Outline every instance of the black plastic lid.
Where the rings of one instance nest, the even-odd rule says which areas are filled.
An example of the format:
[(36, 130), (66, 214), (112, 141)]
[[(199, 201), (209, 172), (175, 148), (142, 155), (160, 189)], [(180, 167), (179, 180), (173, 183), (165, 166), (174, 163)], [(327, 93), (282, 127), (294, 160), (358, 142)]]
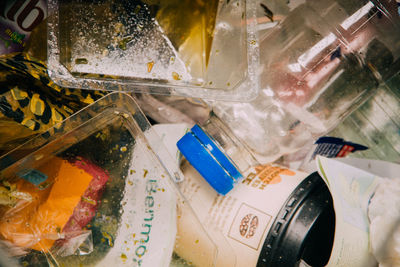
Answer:
[(315, 172), (307, 177), (290, 195), (278, 214), (265, 241), (258, 260), (257, 266), (286, 266), (290, 267), (297, 266), (301, 259), (311, 266), (325, 266), (328, 262), (332, 250), (335, 228), (335, 216), (332, 198), (328, 188), (320, 176)]

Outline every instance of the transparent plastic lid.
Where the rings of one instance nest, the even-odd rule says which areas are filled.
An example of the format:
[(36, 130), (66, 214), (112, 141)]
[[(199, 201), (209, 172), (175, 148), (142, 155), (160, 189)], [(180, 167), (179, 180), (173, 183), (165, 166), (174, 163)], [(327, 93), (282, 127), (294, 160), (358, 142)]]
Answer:
[[(167, 166), (163, 165), (153, 150), (154, 145), (161, 146), (152, 141), (151, 127), (131, 96), (120, 93), (112, 93), (65, 120), (44, 134), (40, 135), (0, 158), (0, 245), (6, 249), (11, 256), (15, 256), (21, 265), (62, 266), (188, 266), (193, 258), (202, 258), (205, 266), (214, 266), (218, 257), (224, 256), (219, 247), (218, 233), (211, 239), (200, 223), (190, 207), (179, 192)], [(187, 235), (185, 225), (196, 228), (196, 234)], [(175, 171), (174, 176), (180, 175)]]
[(237, 0), (227, 1), (216, 0), (206, 1), (177, 0), (159, 1), (152, 0), (132, 1), (125, 0), (121, 1), (101, 0), (86, 1), (78, 0), (49, 0), (48, 11), (50, 15), (48, 19), (48, 61), (49, 75), (57, 84), (68, 87), (92, 89), (146, 92), (158, 94), (170, 94), (224, 100), (249, 100), (257, 96), (258, 86), (256, 71), (258, 64), (258, 43), (256, 35), (256, 1)]

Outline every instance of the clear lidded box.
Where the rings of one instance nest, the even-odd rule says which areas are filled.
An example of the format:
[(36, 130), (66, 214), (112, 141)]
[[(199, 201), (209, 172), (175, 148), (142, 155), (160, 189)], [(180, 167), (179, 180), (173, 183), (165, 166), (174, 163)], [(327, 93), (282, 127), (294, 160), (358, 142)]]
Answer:
[[(215, 232), (211, 229), (205, 230), (175, 184), (180, 175), (178, 168), (168, 162), (168, 155), (134, 100), (129, 95), (122, 93), (111, 93), (53, 127), (49, 131), (36, 137), (0, 158), (0, 233), (0, 245), (7, 248), (8, 252), (17, 259), (22, 266), (38, 264), (53, 266), (109, 266), (113, 264), (119, 266), (190, 266), (193, 259), (202, 258), (206, 266), (215, 266), (220, 257), (227, 257), (230, 247), (219, 232)], [(197, 229), (195, 235), (185, 233), (188, 224)], [(231, 256), (233, 267), (236, 260)], [(179, 255), (185, 255), (185, 260)]]
[(189, 96), (209, 99), (246, 101), (254, 98), (258, 92), (258, 79), (256, 72), (258, 65), (258, 43), (256, 33), (256, 1), (236, 0), (189, 1), (171, 0), (115, 1), (49, 0), (48, 11), (50, 15), (48, 19), (48, 67), (50, 76), (58, 85), (87, 89), (130, 91)]

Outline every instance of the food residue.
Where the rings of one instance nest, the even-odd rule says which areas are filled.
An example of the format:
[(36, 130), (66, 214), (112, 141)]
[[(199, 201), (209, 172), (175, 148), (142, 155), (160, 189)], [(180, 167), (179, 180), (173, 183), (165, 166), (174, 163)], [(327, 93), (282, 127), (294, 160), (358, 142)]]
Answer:
[[(102, 232), (102, 234), (104, 238), (108, 241), (108, 245), (111, 247), (113, 247), (113, 241), (111, 235), (106, 232)], [(103, 239), (102, 237), (102, 242), (103, 240)]]
[(17, 190), (16, 184), (12, 184), (4, 180), (3, 185), (0, 185), (0, 205), (2, 205), (15, 206), (19, 199), (20, 200), (25, 200), (29, 202), (32, 201), (32, 196), (28, 193), (21, 192)]
[(179, 74), (176, 72), (172, 72), (172, 76), (174, 80), (180, 80), (181, 79)]
[(35, 160), (37, 160), (37, 161), (43, 158), (45, 156), (42, 154), (38, 154), (34, 156)]
[(150, 61), (152, 62), (148, 62), (147, 65), (147, 71), (150, 73), (154, 65), (154, 61)]
[(88, 60), (85, 58), (76, 58), (75, 60), (75, 64), (88, 64)]
[(97, 203), (96, 201), (88, 197), (86, 197), (82, 196), (81, 200), (84, 202), (94, 205), (98, 204)]
[(121, 255), (121, 259), (126, 260), (127, 258), (126, 254), (122, 253)]

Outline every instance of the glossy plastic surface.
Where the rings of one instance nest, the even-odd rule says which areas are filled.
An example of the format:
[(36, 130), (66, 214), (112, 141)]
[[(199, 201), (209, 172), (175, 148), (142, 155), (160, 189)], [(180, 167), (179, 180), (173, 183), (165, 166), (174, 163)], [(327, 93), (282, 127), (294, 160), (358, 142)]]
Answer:
[(69, 87), (131, 91), (161, 94), (170, 94), (226, 100), (250, 100), (258, 94), (258, 79), (256, 73), (258, 65), (258, 44), (256, 32), (256, 2), (243, 0), (227, 1), (151, 1), (79, 1), (50, 0), (47, 6), (51, 15), (48, 19), (48, 64), (50, 77), (58, 84)]

